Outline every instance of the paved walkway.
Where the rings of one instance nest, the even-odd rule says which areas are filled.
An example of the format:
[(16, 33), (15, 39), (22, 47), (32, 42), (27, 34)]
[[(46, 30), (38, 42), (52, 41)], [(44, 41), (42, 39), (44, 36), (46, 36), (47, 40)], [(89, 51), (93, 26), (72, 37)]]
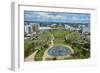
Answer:
[(35, 52), (31, 54), (31, 55), (26, 58), (25, 57), (25, 62), (34, 61), (35, 54), (38, 52), (36, 50)]
[(51, 40), (51, 43), (49, 48), (44, 52), (43, 58), (44, 62), (45, 60), (48, 55), (47, 51), (52, 47), (53, 47), (54, 43), (53, 44), (53, 40)]

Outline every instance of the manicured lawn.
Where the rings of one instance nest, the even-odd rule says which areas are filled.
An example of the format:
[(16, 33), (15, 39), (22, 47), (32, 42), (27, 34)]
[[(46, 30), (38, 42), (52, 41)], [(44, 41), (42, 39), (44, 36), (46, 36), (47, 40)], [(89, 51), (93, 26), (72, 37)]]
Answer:
[(66, 35), (70, 33), (68, 30), (53, 30), (52, 29), (51, 34), (54, 34), (52, 35), (56, 38), (65, 38)]

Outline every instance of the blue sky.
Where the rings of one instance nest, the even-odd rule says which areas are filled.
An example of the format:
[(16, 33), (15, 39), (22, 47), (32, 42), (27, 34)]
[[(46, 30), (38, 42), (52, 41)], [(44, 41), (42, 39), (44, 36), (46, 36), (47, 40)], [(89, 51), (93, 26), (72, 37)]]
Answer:
[(71, 13), (57, 12), (42, 12), (38, 11), (40, 12), (36, 11), (24, 11), (24, 21), (34, 21), (32, 22), (36, 21), (39, 22), (37, 21), (42, 22), (59, 22), (62, 23), (60, 22), (67, 23), (90, 23), (90, 14), (82, 13)]

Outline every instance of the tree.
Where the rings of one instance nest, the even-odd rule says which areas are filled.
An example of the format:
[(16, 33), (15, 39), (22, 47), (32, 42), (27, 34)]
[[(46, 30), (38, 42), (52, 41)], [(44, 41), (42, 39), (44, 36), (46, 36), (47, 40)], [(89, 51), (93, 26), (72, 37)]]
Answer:
[(48, 48), (49, 46), (50, 45), (46, 44), (45, 43), (44, 48)]
[(55, 58), (54, 56), (53, 60), (57, 60), (56, 56)]
[(90, 43), (86, 43), (82, 46), (85, 48), (90, 49)]
[(24, 43), (25, 47), (24, 45), (24, 57), (27, 57), (28, 56), (36, 50), (34, 49), (33, 45), (34, 47), (33, 43)]

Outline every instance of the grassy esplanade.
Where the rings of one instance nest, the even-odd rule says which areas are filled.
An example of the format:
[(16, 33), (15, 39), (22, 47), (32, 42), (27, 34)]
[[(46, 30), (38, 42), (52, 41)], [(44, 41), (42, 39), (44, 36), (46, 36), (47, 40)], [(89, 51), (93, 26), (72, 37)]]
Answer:
[(70, 56), (65, 57), (62, 59), (80, 59), (89, 58), (90, 56), (88, 49), (87, 51), (86, 48), (90, 48), (89, 46), (90, 42), (89, 44), (90, 41), (83, 35), (77, 32), (73, 31), (66, 30), (62, 30), (58, 29), (59, 30), (52, 30), (41, 33), (38, 34), (38, 38), (30, 40), (30, 39), (25, 40), (25, 58), (26, 58), (36, 51), (38, 52), (35, 54), (34, 55), (34, 59), (32, 56), (32, 59), (36, 61), (49, 60), (54, 60), (54, 57), (52, 57), (48, 56), (48, 53), (47, 52), (49, 48), (55, 45), (65, 45), (65, 46), (70, 48), (72, 52), (70, 55)]

